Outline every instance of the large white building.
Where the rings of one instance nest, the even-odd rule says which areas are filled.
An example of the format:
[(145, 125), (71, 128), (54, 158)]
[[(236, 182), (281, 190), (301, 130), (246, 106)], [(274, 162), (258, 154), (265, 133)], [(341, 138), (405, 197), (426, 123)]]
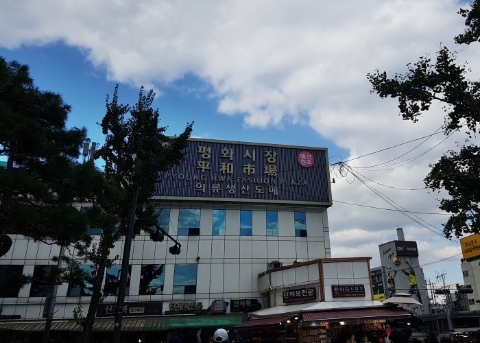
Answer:
[[(241, 314), (266, 306), (266, 300), (259, 290), (258, 275), (271, 267), (331, 257), (327, 209), (331, 204), (331, 196), (327, 149), (191, 139), (184, 164), (161, 175), (154, 201), (160, 212), (159, 224), (181, 243), (181, 252), (177, 255), (170, 254), (169, 249), (174, 243), (167, 238), (162, 242), (153, 242), (148, 235), (137, 236), (133, 241), (130, 259), (130, 278), (127, 288), (125, 316), (173, 315), (168, 323), (163, 321), (161, 325), (170, 326), (178, 318), (177, 327), (195, 327), (195, 317), (207, 325), (209, 319), (221, 324), (220, 318), (233, 325), (242, 321)], [(0, 288), (1, 319), (15, 319), (15, 322), (0, 322), (0, 328), (15, 325), (22, 321), (34, 321), (42, 318), (45, 303), (53, 286), (41, 282), (57, 264), (52, 258), (59, 255), (60, 247), (32, 241), (20, 235), (10, 235), (13, 241), (12, 249), (0, 259), (0, 282), (13, 286)], [(85, 314), (91, 292), (88, 283), (81, 285), (62, 284), (57, 289), (53, 329), (67, 319), (72, 319), (74, 311), (81, 301)], [(112, 318), (116, 296), (121, 260), (106, 272), (104, 289), (106, 296), (97, 313), (98, 317)], [(33, 276), (33, 281), (17, 290), (9, 279), (17, 273)], [(123, 241), (119, 241), (111, 251), (111, 256), (122, 255)], [(87, 272), (93, 271), (93, 267), (88, 262), (81, 267)], [(91, 228), (94, 240), (98, 240), (99, 229)], [(185, 322), (181, 314), (196, 314)], [(40, 321), (37, 326), (31, 326), (30, 330), (42, 329)], [(75, 251), (67, 249), (65, 254), (72, 255)]]

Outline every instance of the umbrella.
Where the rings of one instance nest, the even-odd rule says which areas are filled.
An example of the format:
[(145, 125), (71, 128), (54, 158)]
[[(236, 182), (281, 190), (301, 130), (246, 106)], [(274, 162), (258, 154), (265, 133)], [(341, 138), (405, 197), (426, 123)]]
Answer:
[(411, 294), (407, 293), (395, 293), (393, 296), (383, 301), (384, 304), (408, 304), (423, 305), (420, 302), (413, 298), (412, 298)]

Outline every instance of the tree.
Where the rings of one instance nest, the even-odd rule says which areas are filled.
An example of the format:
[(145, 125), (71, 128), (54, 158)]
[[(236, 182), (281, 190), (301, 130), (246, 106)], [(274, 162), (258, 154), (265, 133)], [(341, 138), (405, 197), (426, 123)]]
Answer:
[[(182, 161), (192, 129), (192, 124), (187, 124), (185, 130), (178, 136), (171, 137), (165, 135), (166, 127), (159, 127), (160, 116), (158, 109), (151, 108), (156, 94), (152, 91), (145, 93), (142, 86), (136, 105), (120, 104), (118, 98), (118, 86), (116, 86), (112, 98), (107, 97), (106, 106), (106, 113), (101, 123), (102, 131), (105, 136), (105, 144), (95, 153), (95, 158), (101, 158), (106, 165), (100, 176), (96, 174), (94, 162), (86, 163), (81, 171), (84, 182), (82, 186), (82, 199), (92, 204), (91, 217), (96, 226), (103, 229), (98, 245), (79, 247), (80, 254), (95, 264), (96, 274), (92, 281), (93, 291), (88, 312), (83, 323), (82, 341), (88, 343), (98, 305), (103, 295), (101, 287), (105, 269), (112, 265), (114, 259), (109, 258), (111, 249), (118, 240), (127, 233), (128, 225), (128, 212), (132, 205), (132, 199), (136, 197), (137, 202), (133, 232), (135, 236), (143, 230), (150, 231), (157, 223), (157, 216), (151, 201), (160, 172), (165, 171)], [(94, 214), (98, 220), (93, 220)]]
[[(468, 80), (466, 76), (469, 70), (466, 64), (460, 65), (456, 63), (456, 56), (447, 47), (443, 47), (437, 53), (434, 61), (429, 56), (421, 57), (417, 63), (407, 65), (407, 72), (403, 74), (396, 74), (392, 77), (388, 77), (386, 72), (375, 71), (366, 75), (373, 88), (372, 92), (376, 93), (382, 98), (390, 97), (398, 99), (398, 106), (403, 119), (417, 122), (420, 115), (429, 110), (432, 103), (437, 102), (442, 104), (445, 112), (444, 128), (444, 134), (449, 135), (454, 131), (465, 128), (467, 136), (463, 146), (459, 146), (459, 151), (449, 150), (437, 163), (430, 165), (431, 170), (424, 180), (426, 187), (434, 191), (444, 190), (448, 191), (449, 198), (441, 199), (439, 208), (451, 214), (448, 220), (444, 225), (444, 234), (448, 239), (453, 235), (459, 237), (466, 233), (480, 233), (480, 148), (470, 140), (477, 132), (480, 121), (480, 82)], [(457, 44), (469, 44), (480, 40), (480, 0), (474, 0), (469, 9), (460, 9), (458, 13), (467, 19), (465, 23), (467, 27), (464, 33), (454, 37)]]
[(82, 128), (66, 129), (66, 122), (71, 107), (65, 103), (59, 94), (38, 90), (30, 76), (28, 67), (15, 61), (8, 63), (0, 57), (0, 155), (8, 160), (5, 168), (0, 168), (0, 228), (4, 235), (6, 232), (20, 234), (50, 243), (65, 245), (81, 239), (86, 240), (85, 231), (87, 224), (85, 216), (71, 206), (75, 198), (70, 186), (69, 178), (77, 162), (81, 146), (86, 136), (86, 130)]

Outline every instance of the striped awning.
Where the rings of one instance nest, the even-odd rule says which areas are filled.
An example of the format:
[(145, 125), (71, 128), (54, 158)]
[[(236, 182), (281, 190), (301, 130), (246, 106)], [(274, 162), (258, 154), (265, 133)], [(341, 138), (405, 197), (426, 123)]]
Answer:
[(252, 319), (244, 322), (239, 325), (235, 326), (235, 328), (242, 328), (256, 326), (264, 326), (278, 324), (286, 321), (292, 317), (293, 316), (284, 316), (282, 317), (275, 317), (256, 319)]
[(388, 320), (407, 319), (411, 317), (411, 313), (401, 308), (378, 307), (380, 308), (366, 308), (360, 309), (338, 310), (314, 312), (306, 312), (302, 314), (304, 321), (320, 321), (324, 322), (331, 321), (343, 321), (349, 323), (359, 323), (367, 321), (384, 320)]
[[(168, 319), (160, 317), (153, 317), (149, 318), (122, 318), (122, 331), (159, 331), (167, 329)], [(0, 321), (0, 330), (29, 331), (44, 331), (45, 326), (45, 322), (43, 319), (38, 321)], [(82, 331), (82, 327), (77, 321), (69, 320), (53, 320), (51, 327), (51, 331)], [(104, 319), (100, 319), (96, 318), (93, 327), (93, 331), (99, 332), (104, 331), (113, 331), (114, 327), (114, 318)]]

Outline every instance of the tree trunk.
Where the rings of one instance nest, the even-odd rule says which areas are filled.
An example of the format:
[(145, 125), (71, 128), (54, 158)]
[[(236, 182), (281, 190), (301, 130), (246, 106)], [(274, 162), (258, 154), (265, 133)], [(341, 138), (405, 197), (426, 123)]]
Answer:
[(102, 291), (102, 283), (103, 283), (106, 266), (110, 252), (111, 243), (106, 241), (104, 238), (100, 242), (99, 250), (101, 255), (98, 260), (100, 261), (97, 266), (97, 272), (93, 286), (93, 291), (88, 310), (87, 315), (83, 323), (83, 330), (80, 339), (80, 343), (89, 343), (92, 330), (98, 306), (103, 296)]

